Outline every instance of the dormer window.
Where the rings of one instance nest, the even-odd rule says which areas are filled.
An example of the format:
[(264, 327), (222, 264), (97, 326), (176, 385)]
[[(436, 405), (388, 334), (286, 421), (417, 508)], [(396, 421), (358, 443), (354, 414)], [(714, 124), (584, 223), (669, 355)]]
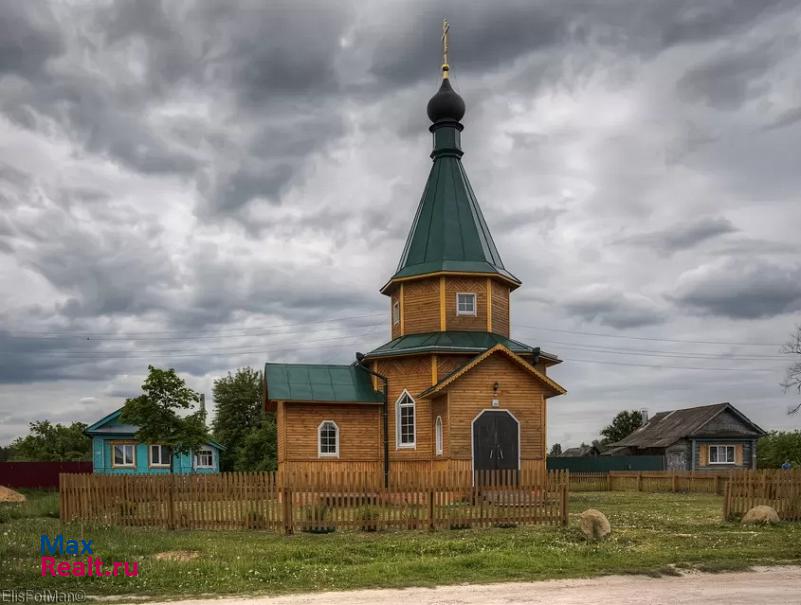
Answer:
[(476, 293), (457, 293), (456, 298), (456, 307), (457, 315), (461, 315), (476, 316)]
[(400, 323), (400, 312), (399, 301), (394, 301), (392, 309), (392, 315), (393, 325), (396, 325)]

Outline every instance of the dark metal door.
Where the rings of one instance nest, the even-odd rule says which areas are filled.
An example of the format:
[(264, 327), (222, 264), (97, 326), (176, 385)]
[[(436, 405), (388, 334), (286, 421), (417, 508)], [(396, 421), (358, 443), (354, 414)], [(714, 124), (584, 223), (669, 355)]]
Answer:
[(518, 439), (518, 424), (511, 414), (505, 411), (486, 411), (475, 420), (473, 427), (473, 446), (474, 466), (475, 470), (491, 470), (518, 469), (519, 444)]

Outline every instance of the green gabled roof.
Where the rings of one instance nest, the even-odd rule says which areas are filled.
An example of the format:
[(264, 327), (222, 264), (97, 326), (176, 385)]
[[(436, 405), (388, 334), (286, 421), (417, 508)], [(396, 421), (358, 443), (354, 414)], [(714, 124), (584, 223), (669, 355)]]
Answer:
[(477, 273), (497, 274), (519, 286), (520, 281), (505, 269), (459, 157), (455, 154), (436, 156), (397, 269), (391, 280), (438, 272)]
[(411, 354), (443, 352), (462, 353), (481, 353), (498, 344), (502, 344), (513, 352), (521, 354), (536, 354), (540, 353), (539, 349), (494, 333), (469, 331), (446, 331), (417, 334), (411, 334), (399, 337), (385, 344), (370, 352), (366, 356), (370, 358)]
[(337, 403), (383, 403), (383, 393), (373, 390), (371, 375), (356, 365), (301, 364), (289, 364), (267, 363), (265, 367), (265, 377), (268, 401), (332, 402)]

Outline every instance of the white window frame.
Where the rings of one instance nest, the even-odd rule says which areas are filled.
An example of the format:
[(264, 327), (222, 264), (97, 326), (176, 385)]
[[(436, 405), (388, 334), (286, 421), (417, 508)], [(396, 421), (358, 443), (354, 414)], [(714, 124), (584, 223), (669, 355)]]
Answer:
[(392, 313), (393, 325), (398, 325), (400, 322), (400, 306), (399, 301), (394, 301), (392, 308)]
[[(456, 292), (456, 316), (477, 316), (477, 297), (476, 293), (472, 292)], [(473, 306), (473, 311), (464, 311), (460, 310), (459, 299), (460, 296), (468, 296), (472, 297), (473, 303), (472, 308)]]
[[(136, 468), (136, 444), (130, 443), (112, 443), (112, 467), (117, 468)], [(123, 463), (117, 463), (116, 460), (115, 451), (117, 447), (123, 448)], [(131, 453), (130, 462), (126, 462), (127, 457), (125, 453), (127, 448), (130, 448)]]
[[(194, 452), (193, 457), (194, 469), (209, 469), (214, 468), (214, 450), (210, 447), (203, 447)], [(209, 465), (204, 464), (200, 464), (200, 454), (204, 454), (206, 453), (210, 454), (211, 461)]]
[[(159, 444), (150, 444), (148, 447), (148, 462), (150, 467), (164, 467), (162, 468), (170, 467), (170, 458), (169, 449), (167, 446)], [(154, 448), (159, 448), (159, 462), (154, 462), (154, 455), (153, 457)]]
[[(340, 431), (337, 423), (332, 420), (323, 420), (318, 426), (317, 431), (318, 457), (325, 458), (338, 458), (340, 453)], [(333, 425), (335, 432), (335, 452), (322, 452), (322, 429), (327, 424)]]
[(443, 424), (441, 416), (437, 416), (435, 422), (435, 455), (443, 455), (444, 448), (443, 447)]
[[(710, 444), (708, 453), (709, 463), (711, 465), (729, 465), (736, 464), (736, 445), (732, 444)], [(732, 452), (732, 458), (729, 462), (726, 453), (730, 447)], [(712, 461), (712, 451), (714, 447), (718, 461)], [(721, 461), (720, 458), (720, 450), (723, 449), (725, 460)]]
[[(396, 449), (416, 449), (416, 401), (405, 388), (396, 401), (395, 406), (396, 428)], [(401, 412), (402, 408), (412, 408), (412, 442), (402, 442), (401, 419)], [(406, 398), (410, 401), (402, 401)]]

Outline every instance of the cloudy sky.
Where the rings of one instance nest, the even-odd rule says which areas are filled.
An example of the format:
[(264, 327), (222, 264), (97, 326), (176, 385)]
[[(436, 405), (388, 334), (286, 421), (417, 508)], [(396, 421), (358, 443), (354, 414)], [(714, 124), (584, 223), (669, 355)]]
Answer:
[(464, 162), (506, 266), (525, 283), (512, 297), (512, 336), (566, 359), (553, 373), (570, 394), (550, 401), (548, 443), (589, 441), (622, 408), (662, 409), (728, 400), (765, 428), (798, 428), (801, 419), (785, 415), (792, 398), (779, 387), (788, 358), (779, 349), (801, 317), (801, 59), (799, 3), (762, 0), (555, 2), (210, 2), (48, 2), (0, 0), (0, 445), (23, 433), (31, 419), (94, 421), (136, 393), (149, 363), (177, 368), (194, 388), (209, 394), (214, 379), (242, 365), (261, 366), (266, 360), (343, 362), (388, 340), (388, 302), (377, 290), (393, 272), (431, 163), (425, 104), (438, 85), (440, 20), (449, 17), (453, 83), (466, 100)]

